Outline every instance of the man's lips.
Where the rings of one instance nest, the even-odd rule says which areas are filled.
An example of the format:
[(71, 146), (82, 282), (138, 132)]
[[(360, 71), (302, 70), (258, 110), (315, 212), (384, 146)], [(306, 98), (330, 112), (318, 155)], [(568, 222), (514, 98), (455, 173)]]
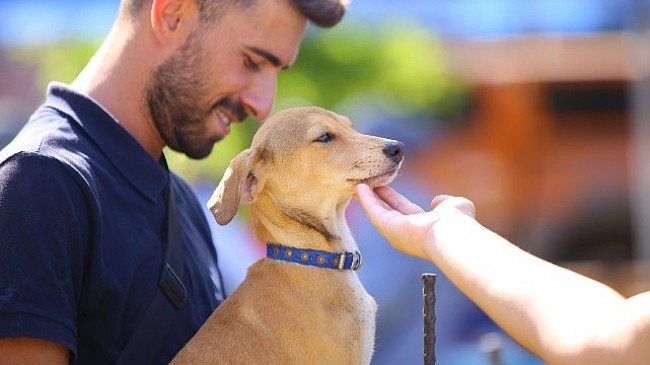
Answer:
[(214, 115), (216, 116), (217, 124), (218, 128), (219, 126), (220, 134), (225, 135), (229, 133), (230, 129), (230, 124), (232, 120), (224, 111), (219, 108), (218, 108), (214, 110)]
[(229, 101), (227, 98), (226, 100), (216, 103), (213, 109), (218, 121), (221, 125), (222, 130), (227, 133), (229, 129), (230, 124), (243, 121), (248, 116), (241, 104)]

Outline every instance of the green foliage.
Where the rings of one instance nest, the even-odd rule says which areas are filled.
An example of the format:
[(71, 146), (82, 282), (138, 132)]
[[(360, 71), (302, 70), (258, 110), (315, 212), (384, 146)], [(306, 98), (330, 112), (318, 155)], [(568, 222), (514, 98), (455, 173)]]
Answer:
[(287, 106), (306, 104), (316, 105), (335, 110), (343, 105), (356, 101), (370, 102), (396, 115), (427, 115), (449, 118), (457, 114), (463, 102), (466, 91), (465, 85), (450, 72), (440, 40), (422, 27), (411, 21), (404, 20), (371, 25), (353, 23), (329, 30), (319, 30), (310, 32), (304, 41), (299, 58), (291, 71), (281, 74), (279, 82), (277, 107), (281, 109)]
[(9, 52), (10, 57), (27, 65), (33, 66), (38, 70), (37, 81), (43, 90), (50, 81), (58, 81), (68, 83), (72, 81), (90, 59), (98, 47), (98, 44), (76, 41), (72, 41), (60, 44), (54, 44), (46, 46), (37, 46), (14, 49)]
[(196, 181), (206, 179), (216, 183), (220, 180), (230, 161), (240, 152), (249, 146), (252, 140), (253, 134), (257, 130), (258, 124), (250, 119), (243, 123), (231, 125), (231, 132), (228, 137), (216, 144), (210, 156), (203, 160), (198, 161), (190, 159), (184, 155), (167, 148), (165, 153), (168, 163), (172, 168), (177, 173), (190, 181)]
[[(341, 112), (362, 105), (380, 109), (384, 112), (403, 117), (414, 116), (431, 116), (430, 120), (448, 119), (457, 114), (464, 101), (466, 86), (453, 76), (449, 69), (440, 40), (420, 26), (410, 20), (373, 24), (345, 22), (331, 30), (310, 29), (304, 40), (299, 57), (292, 69), (281, 73), (278, 82), (278, 93), (276, 101), (276, 110), (299, 105), (315, 105)], [(54, 46), (16, 50), (12, 53), (13, 57), (35, 66), (39, 71), (39, 81), (44, 87), (51, 79), (70, 83), (90, 59), (98, 45), (79, 42), (70, 42)], [(166, 156), (173, 169), (189, 180), (206, 179), (217, 182), (221, 177), (231, 159), (248, 146), (258, 125), (254, 122), (249, 121), (234, 126), (230, 136), (216, 145), (212, 155), (203, 161), (193, 161), (173, 151), (166, 151)]]
[[(342, 25), (330, 30), (311, 29), (304, 39), (298, 59), (291, 69), (280, 74), (275, 111), (298, 105), (315, 105), (337, 111), (358, 103), (370, 104), (387, 112), (403, 117), (430, 116), (429, 121), (454, 119), (464, 104), (467, 90), (465, 85), (451, 73), (440, 40), (420, 26), (408, 21), (383, 23), (375, 26), (363, 24)], [(257, 123), (248, 121), (243, 124), (234, 126), (230, 136), (216, 145), (213, 154), (204, 161), (193, 161), (177, 153), (171, 152), (166, 153), (178, 173), (191, 180), (205, 178), (218, 182), (231, 158), (248, 146), (257, 127)]]

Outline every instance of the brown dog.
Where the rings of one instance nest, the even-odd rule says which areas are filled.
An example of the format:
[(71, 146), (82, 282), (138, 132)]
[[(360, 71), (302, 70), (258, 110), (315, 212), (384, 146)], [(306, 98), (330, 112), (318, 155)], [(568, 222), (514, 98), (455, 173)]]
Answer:
[(219, 306), (198, 332), (173, 360), (171, 364), (328, 364), (369, 364), (373, 352), (376, 306), (374, 299), (363, 288), (355, 272), (362, 262), (344, 216), (355, 185), (362, 182), (375, 186), (391, 183), (403, 160), (403, 145), (399, 142), (357, 133), (347, 118), (317, 107), (305, 107), (282, 111), (269, 118), (256, 133), (251, 147), (234, 158), (208, 204), (218, 223), (225, 226), (234, 216), (240, 203), (250, 203), (255, 234), (259, 240), (268, 243), (267, 257), (250, 266), (246, 279), (236, 291)]

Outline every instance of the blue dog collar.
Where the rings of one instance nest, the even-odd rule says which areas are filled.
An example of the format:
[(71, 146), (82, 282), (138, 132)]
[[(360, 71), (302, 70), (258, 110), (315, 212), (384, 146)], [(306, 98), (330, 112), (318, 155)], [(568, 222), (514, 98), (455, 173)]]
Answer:
[(351, 270), (356, 271), (361, 267), (362, 261), (362, 257), (360, 251), (350, 252), (335, 253), (324, 251), (308, 249), (303, 249), (271, 243), (267, 243), (267, 258), (302, 264), (303, 265), (342, 270)]

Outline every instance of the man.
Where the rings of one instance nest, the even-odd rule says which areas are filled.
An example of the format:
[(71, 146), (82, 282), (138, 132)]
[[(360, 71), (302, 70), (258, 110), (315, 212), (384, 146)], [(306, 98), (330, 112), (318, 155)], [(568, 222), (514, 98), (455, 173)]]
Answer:
[(389, 187), (377, 188), (374, 192), (366, 185), (360, 184), (356, 189), (358, 199), (374, 225), (395, 248), (407, 254), (432, 261), (462, 291), (518, 342), (549, 364), (627, 364), (647, 364), (650, 355), (650, 291), (626, 298), (607, 286), (529, 254), (478, 223), (475, 219), (475, 208), (472, 202), (464, 198), (444, 196), (435, 197), (431, 202), (432, 210), (426, 212)]
[(257, 120), (265, 118), (272, 110), (278, 73), (293, 64), (308, 21), (323, 27), (331, 27), (341, 20), (346, 4), (338, 0), (123, 0), (114, 26), (99, 50), (71, 85), (50, 84), (44, 105), (38, 109), (14, 141), (0, 153), (0, 364), (116, 364), (127, 347), (154, 297), (160, 292), (158, 284), (169, 242), (167, 222), (168, 194), (175, 196), (170, 226), (179, 226), (183, 269), (169, 277), (179, 277), (187, 298), (177, 297), (172, 318), (160, 318), (172, 330), (156, 334), (162, 338), (160, 346), (137, 350), (154, 354), (153, 363), (168, 363), (223, 298), (223, 289), (207, 222), (200, 206), (186, 183), (168, 171), (162, 151), (166, 145), (195, 159), (207, 156), (216, 142), (228, 135), (231, 123), (239, 122), (249, 115)]

